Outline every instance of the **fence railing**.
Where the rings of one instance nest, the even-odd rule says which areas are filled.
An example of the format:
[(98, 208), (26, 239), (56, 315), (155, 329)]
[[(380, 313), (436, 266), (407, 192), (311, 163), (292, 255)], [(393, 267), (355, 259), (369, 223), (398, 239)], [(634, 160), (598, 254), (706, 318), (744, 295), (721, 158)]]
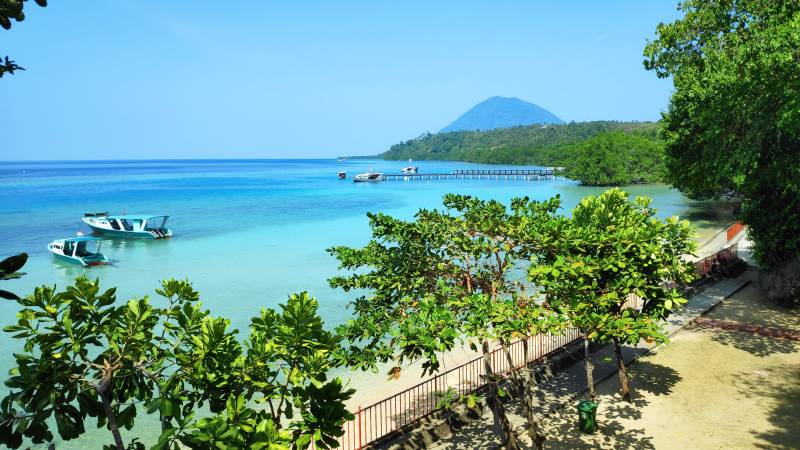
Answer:
[[(484, 380), (485, 373), (483, 355), (454, 368), (438, 374), (414, 386), (354, 412), (356, 418), (345, 423), (343, 428), (344, 434), (338, 441), (344, 450), (358, 449), (405, 428), (435, 411), (438, 400), (437, 393), (447, 391), (450, 387), (459, 395), (468, 394), (474, 392), (486, 384)], [(576, 329), (569, 329), (561, 335), (538, 335), (513, 342), (508, 348), (512, 360), (510, 364), (502, 348), (498, 347), (490, 353), (489, 359), (493, 372), (497, 374), (505, 374), (541, 359), (580, 339), (581, 333)]]
[[(358, 450), (405, 428), (424, 418), (437, 410), (438, 394), (452, 387), (459, 395), (472, 393), (485, 385), (484, 377), (485, 373), (483, 357), (480, 356), (454, 368), (438, 374), (416, 385), (377, 402), (355, 411), (355, 418), (343, 425), (344, 434), (339, 438), (340, 448), (347, 450)], [(513, 367), (508, 361), (500, 346), (490, 353), (490, 363), (494, 373), (504, 375), (511, 371), (536, 362), (581, 339), (582, 335), (579, 330), (570, 328), (560, 335), (538, 335), (514, 342), (509, 346)], [(737, 244), (733, 244), (712, 255), (695, 262), (696, 269), (701, 276), (708, 276), (714, 261), (727, 264), (737, 259)], [(640, 299), (634, 294), (629, 294), (626, 306), (634, 308), (640, 308)], [(527, 339), (527, 353), (525, 343)]]
[(716, 253), (694, 262), (696, 271), (701, 277), (709, 276), (714, 269), (714, 265), (716, 264), (720, 267), (724, 267), (738, 259), (738, 242), (722, 249)]

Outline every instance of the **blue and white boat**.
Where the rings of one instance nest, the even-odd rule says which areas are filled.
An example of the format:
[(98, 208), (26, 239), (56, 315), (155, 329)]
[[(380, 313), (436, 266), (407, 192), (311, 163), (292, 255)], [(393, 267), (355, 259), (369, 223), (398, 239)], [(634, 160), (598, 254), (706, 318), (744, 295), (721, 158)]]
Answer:
[(48, 244), (48, 250), (58, 259), (88, 267), (98, 265), (109, 264), (107, 257), (100, 252), (101, 239), (95, 237), (83, 236), (78, 237), (59, 239)]
[(383, 173), (379, 172), (374, 172), (370, 169), (368, 172), (355, 175), (353, 179), (354, 182), (377, 182), (385, 180)]
[(86, 213), (82, 219), (95, 233), (100, 234), (118, 237), (129, 237), (136, 238), (157, 239), (168, 238), (172, 236), (172, 231), (165, 226), (169, 216), (163, 215), (111, 215), (103, 212), (101, 213)]

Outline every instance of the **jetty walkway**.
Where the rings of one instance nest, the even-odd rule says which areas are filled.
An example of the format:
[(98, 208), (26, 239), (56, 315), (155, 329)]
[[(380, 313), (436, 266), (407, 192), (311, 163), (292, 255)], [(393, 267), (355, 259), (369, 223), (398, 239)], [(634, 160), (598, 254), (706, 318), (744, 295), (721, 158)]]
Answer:
[(545, 168), (543, 169), (473, 169), (457, 170), (447, 173), (426, 173), (404, 174), (383, 174), (384, 180), (389, 181), (435, 180), (484, 179), (489, 180), (493, 179), (500, 180), (541, 180), (554, 179), (560, 175), (561, 171), (553, 168)]

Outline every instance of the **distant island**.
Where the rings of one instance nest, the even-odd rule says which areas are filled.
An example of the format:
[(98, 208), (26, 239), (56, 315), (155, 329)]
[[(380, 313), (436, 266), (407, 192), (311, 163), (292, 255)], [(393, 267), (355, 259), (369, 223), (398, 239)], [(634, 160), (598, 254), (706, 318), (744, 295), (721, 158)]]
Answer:
[(485, 131), (462, 131), (433, 134), (429, 133), (392, 146), (389, 150), (376, 157), (388, 160), (450, 160), (489, 164), (535, 165), (565, 167), (566, 175), (586, 185), (604, 186), (654, 182), (660, 181), (663, 171), (663, 144), (659, 136), (660, 124), (652, 122), (593, 121), (554, 125), (541, 125), (523, 126)]
[(443, 128), (440, 132), (489, 130), (536, 124), (561, 124), (565, 122), (549, 111), (535, 104), (513, 97), (502, 97), (496, 96), (489, 98), (473, 107), (449, 125)]

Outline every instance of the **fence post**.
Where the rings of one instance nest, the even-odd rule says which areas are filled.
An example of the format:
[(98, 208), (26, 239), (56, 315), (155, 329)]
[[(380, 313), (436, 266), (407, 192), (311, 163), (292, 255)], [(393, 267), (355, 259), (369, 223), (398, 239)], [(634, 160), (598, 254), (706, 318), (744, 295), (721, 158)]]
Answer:
[(358, 449), (362, 449), (362, 430), (363, 426), (362, 419), (362, 409), (360, 405), (358, 408), (357, 416), (358, 414)]
[(543, 341), (542, 343), (543, 338), (543, 334), (541, 333), (539, 333), (539, 349), (540, 349), (539, 353), (538, 358), (541, 358), (543, 355), (544, 357), (543, 350)]

